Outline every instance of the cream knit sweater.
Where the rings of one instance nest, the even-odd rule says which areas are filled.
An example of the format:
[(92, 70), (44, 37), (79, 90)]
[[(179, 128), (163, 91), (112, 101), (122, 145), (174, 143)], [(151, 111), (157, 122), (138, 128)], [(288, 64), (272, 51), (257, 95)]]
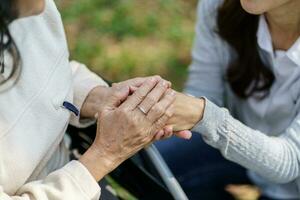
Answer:
[(75, 62), (69, 62), (69, 55), (62, 22), (53, 0), (46, 0), (46, 9), (41, 15), (17, 20), (11, 24), (10, 29), (21, 55), (22, 61), (22, 70), (19, 81), (10, 89), (0, 94), (0, 200), (31, 200), (35, 199), (42, 200), (85, 200), (99, 199), (100, 189), (97, 183), (84, 166), (76, 161), (68, 162), (68, 151), (64, 144), (63, 139), (66, 127), (70, 123), (77, 126), (83, 126), (87, 125), (79, 122), (78, 118), (74, 116), (67, 110), (61, 107), (63, 102), (67, 101), (76, 105), (79, 110), (90, 89), (98, 85), (106, 85), (104, 81), (88, 70), (85, 66)]

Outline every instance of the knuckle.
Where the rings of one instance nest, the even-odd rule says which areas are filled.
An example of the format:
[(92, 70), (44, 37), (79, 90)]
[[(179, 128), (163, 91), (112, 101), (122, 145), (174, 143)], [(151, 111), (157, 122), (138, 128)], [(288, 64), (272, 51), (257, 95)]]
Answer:
[(166, 95), (166, 97), (172, 100), (175, 99), (176, 95), (175, 97), (174, 92), (172, 89), (168, 89)]
[(145, 95), (140, 91), (137, 91), (136, 94), (136, 96), (134, 97), (138, 98), (136, 99), (140, 101), (144, 99)]
[(155, 75), (154, 78), (158, 80), (162, 80), (162, 77), (159, 75)]
[(118, 99), (122, 97), (122, 96), (121, 92), (117, 90), (118, 91), (114, 91), (112, 95), (114, 95), (112, 96)]
[(147, 96), (145, 101), (147, 101), (145, 102), (149, 105), (152, 105), (156, 103), (156, 99), (154, 97), (148, 96)]
[(120, 83), (112, 83), (112, 87), (117, 87), (119, 84)]
[(155, 112), (159, 114), (164, 112), (164, 108), (159, 104), (157, 104), (154, 109)]
[(163, 118), (161, 118), (157, 120), (156, 123), (156, 127), (158, 128), (163, 127), (164, 123), (163, 125)]

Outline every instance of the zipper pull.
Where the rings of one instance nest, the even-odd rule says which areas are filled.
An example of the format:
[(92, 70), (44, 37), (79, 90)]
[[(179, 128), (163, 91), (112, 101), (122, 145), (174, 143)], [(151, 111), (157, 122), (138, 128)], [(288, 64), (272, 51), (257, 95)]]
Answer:
[(62, 107), (63, 107), (68, 110), (70, 111), (77, 116), (79, 116), (79, 111), (76, 107), (76, 106), (69, 102), (65, 101), (64, 100)]

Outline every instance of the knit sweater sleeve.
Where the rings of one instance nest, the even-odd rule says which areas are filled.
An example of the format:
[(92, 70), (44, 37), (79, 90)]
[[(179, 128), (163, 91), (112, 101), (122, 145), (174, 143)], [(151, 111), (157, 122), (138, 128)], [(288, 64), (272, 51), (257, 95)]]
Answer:
[(193, 129), (193, 131), (198, 132), (202, 135), (205, 141), (212, 146), (220, 150), (226, 158), (247, 168), (254, 171), (264, 177), (273, 182), (280, 183), (287, 183), (294, 180), (299, 176), (300, 144), (300, 115), (296, 117), (290, 126), (278, 137), (273, 137), (267, 136), (268, 134), (250, 128), (233, 118), (225, 108), (220, 108), (210, 101), (206, 99), (206, 104), (203, 118)]

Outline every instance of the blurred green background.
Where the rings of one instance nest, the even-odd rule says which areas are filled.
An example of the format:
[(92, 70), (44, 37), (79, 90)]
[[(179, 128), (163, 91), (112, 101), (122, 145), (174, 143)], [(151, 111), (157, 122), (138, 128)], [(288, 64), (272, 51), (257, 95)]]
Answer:
[(115, 81), (119, 81), (134, 77), (158, 74), (168, 80), (172, 81), (175, 89), (181, 90), (187, 75), (187, 68), (190, 62), (190, 51), (192, 44), (194, 32), (195, 15), (197, 0), (92, 0), (56, 0), (62, 15), (67, 35), (72, 58), (86, 64), (94, 71), (107, 79)]

